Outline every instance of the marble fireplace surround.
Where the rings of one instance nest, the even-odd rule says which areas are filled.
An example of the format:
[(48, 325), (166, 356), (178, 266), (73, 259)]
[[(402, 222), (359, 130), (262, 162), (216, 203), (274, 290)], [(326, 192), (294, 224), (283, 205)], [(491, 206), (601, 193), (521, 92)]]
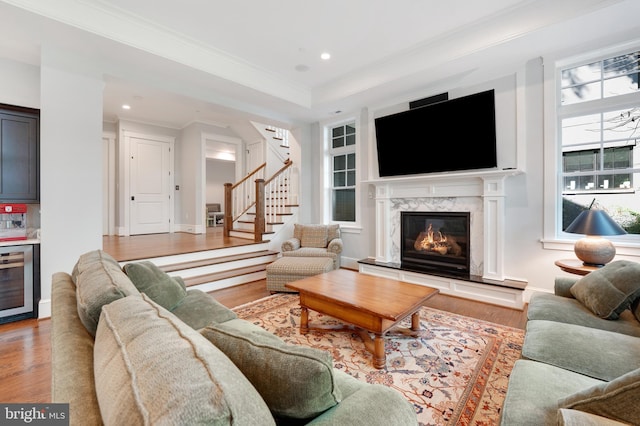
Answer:
[[(374, 188), (375, 206), (375, 257), (360, 262), (360, 272), (389, 277), (440, 288), (441, 292), (521, 309), (523, 305), (522, 292), (527, 283), (508, 281), (504, 275), (505, 179), (518, 173), (514, 170), (490, 171), (461, 173), (414, 177), (382, 179), (366, 182)], [(401, 211), (470, 212), (470, 280), (440, 277), (428, 274), (401, 270), (400, 265), (400, 216)]]

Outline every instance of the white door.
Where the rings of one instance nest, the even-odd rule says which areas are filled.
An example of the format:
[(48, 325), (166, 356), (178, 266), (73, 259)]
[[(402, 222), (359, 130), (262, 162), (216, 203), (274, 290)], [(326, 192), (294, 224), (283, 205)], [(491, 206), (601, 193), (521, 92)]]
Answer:
[(258, 142), (251, 143), (247, 145), (247, 174), (251, 172), (264, 163), (264, 153), (263, 155), (264, 147), (262, 141), (256, 141)]
[(163, 233), (170, 232), (170, 144), (166, 142), (138, 137), (130, 137), (130, 235), (142, 234)]

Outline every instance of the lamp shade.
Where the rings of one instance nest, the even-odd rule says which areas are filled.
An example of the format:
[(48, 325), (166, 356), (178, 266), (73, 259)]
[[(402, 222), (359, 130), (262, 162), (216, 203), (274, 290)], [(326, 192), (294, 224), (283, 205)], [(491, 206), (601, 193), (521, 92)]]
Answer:
[(566, 229), (564, 232), (580, 234), (584, 234), (587, 236), (577, 241), (574, 246), (574, 251), (577, 257), (582, 260), (584, 265), (593, 266), (601, 266), (611, 261), (615, 256), (616, 250), (612, 243), (601, 236), (626, 234), (626, 231), (622, 228), (603, 210), (590, 210), (582, 211), (578, 216)]
[(594, 210), (582, 211), (573, 222), (566, 228), (565, 232), (577, 234), (582, 234), (594, 236), (621, 235), (627, 232), (622, 228), (603, 210)]

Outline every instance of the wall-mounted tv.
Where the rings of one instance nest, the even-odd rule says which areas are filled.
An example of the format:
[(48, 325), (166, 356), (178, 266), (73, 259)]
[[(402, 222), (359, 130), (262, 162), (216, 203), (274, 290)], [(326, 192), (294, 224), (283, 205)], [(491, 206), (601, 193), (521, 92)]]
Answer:
[(375, 119), (375, 127), (379, 173), (380, 177), (495, 168), (497, 164), (494, 89), (470, 95), (444, 101)]

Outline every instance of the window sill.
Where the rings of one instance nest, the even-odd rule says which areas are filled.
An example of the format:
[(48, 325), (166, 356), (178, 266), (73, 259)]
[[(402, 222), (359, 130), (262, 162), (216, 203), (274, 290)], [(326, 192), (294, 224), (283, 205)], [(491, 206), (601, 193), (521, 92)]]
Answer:
[[(543, 249), (548, 250), (568, 251), (573, 252), (574, 246), (576, 240), (556, 239), (543, 239), (542, 241)], [(626, 256), (635, 256), (640, 257), (640, 244), (626, 243), (621, 243), (613, 241), (613, 243), (616, 249), (616, 254)]]

